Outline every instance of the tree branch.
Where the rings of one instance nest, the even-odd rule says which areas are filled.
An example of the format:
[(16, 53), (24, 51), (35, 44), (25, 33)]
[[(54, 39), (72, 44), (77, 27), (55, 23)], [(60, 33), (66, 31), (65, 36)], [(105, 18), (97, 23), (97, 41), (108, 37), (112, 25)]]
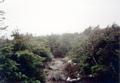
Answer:
[(6, 0), (2, 0), (1, 2), (0, 0), (0, 3), (4, 2)]

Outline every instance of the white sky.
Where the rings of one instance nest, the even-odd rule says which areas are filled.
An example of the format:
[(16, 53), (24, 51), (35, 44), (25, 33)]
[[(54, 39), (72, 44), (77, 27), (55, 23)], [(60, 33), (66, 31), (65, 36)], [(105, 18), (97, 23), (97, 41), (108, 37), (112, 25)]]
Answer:
[(0, 10), (4, 10), (6, 13), (5, 17), (8, 19), (6, 22), (9, 26), (8, 29), (11, 33), (11, 30), (14, 30), (16, 27), (21, 30), (20, 31), (24, 33), (27, 32), (32, 33), (38, 35), (42, 35), (54, 33), (76, 32), (80, 32), (91, 25), (91, 26), (95, 26), (100, 25), (100, 27), (104, 28), (105, 27), (108, 25), (112, 24), (115, 22), (120, 25), (120, 0), (5, 0), (5, 2), (1, 3), (0, 4)]

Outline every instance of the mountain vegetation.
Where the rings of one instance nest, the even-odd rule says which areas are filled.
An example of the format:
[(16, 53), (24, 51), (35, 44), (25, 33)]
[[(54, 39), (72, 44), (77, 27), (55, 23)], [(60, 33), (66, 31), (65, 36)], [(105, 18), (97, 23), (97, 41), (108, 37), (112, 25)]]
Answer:
[(5, 39), (1, 38), (0, 43), (0, 82), (5, 83), (45, 83), (47, 79), (46, 79), (44, 70), (46, 65), (54, 58), (60, 58), (69, 57), (71, 61), (77, 65), (69, 64), (65, 68), (70, 78), (81, 78), (81, 80), (85, 80), (89, 83), (118, 83), (119, 81), (119, 74), (120, 74), (119, 70), (120, 40), (120, 27), (116, 24), (111, 25), (113, 26), (108, 26), (102, 30), (99, 26), (95, 27), (89, 27), (84, 31), (81, 33), (72, 33), (58, 34), (54, 34), (43, 36), (34, 36), (31, 34), (20, 34), (19, 30), (14, 30), (11, 36), (14, 38), (12, 40), (8, 39)]

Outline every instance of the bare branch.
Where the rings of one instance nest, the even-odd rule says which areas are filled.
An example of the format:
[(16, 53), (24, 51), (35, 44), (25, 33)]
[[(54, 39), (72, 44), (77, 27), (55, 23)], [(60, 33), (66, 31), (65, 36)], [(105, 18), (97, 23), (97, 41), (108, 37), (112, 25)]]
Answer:
[(9, 26), (4, 26), (6, 27), (0, 27), (0, 30), (4, 30)]
[(6, 0), (1, 0), (0, 3), (4, 2)]

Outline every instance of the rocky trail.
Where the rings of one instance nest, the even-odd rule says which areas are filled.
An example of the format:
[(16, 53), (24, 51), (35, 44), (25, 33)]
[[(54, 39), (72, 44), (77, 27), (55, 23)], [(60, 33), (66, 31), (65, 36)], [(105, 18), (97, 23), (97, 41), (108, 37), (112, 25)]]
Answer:
[(51, 62), (47, 63), (47, 65), (45, 69), (44, 70), (46, 77), (47, 80), (46, 83), (68, 83), (66, 82), (67, 78), (65, 70), (65, 64), (66, 66), (65, 59), (61, 58), (54, 58)]
[(80, 81), (80, 78), (75, 79), (71, 79), (69, 76), (69, 75), (66, 71), (65, 69), (68, 64), (72, 64), (72, 61), (67, 57), (63, 58), (54, 58), (51, 62), (45, 63), (47, 64), (44, 70), (46, 77), (46, 83), (88, 83), (86, 82)]

